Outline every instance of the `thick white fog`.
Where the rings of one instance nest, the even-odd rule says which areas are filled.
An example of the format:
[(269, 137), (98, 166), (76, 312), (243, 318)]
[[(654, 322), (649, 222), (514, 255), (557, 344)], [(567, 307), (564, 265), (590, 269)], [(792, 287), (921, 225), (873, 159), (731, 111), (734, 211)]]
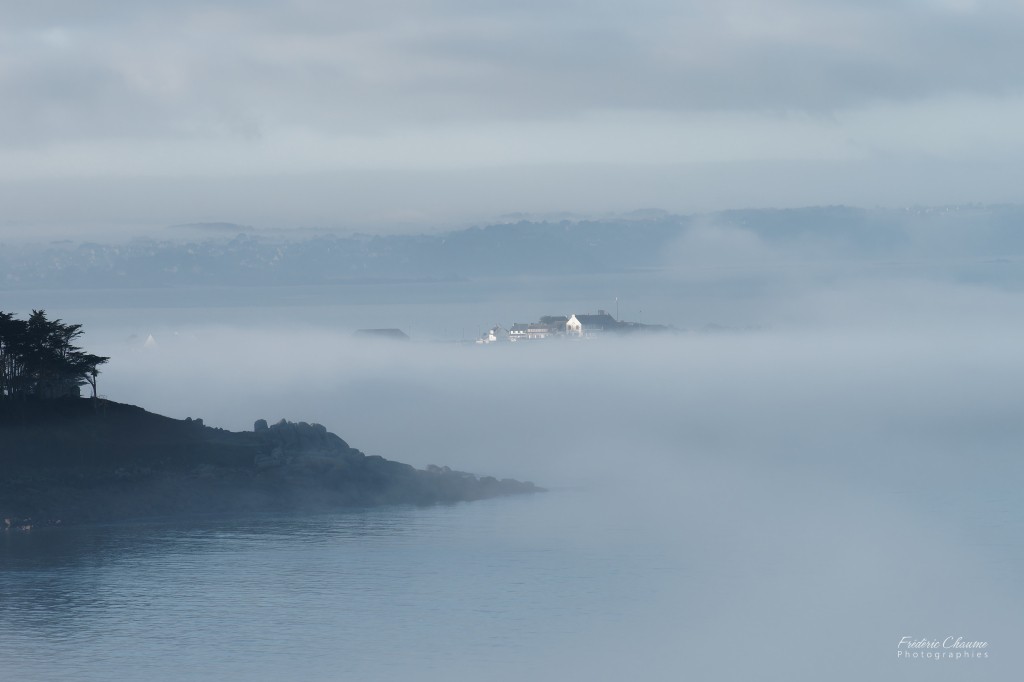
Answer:
[[(595, 679), (670, 679), (682, 669), (699, 678), (734, 679), (777, 668), (793, 679), (863, 679), (863, 674), (902, 679), (974, 679), (967, 666), (985, 666), (985, 675), (1012, 669), (1010, 642), (1023, 634), (1018, 618), (1024, 599), (1018, 580), (1024, 556), (1013, 540), (1024, 530), (1024, 515), (1015, 499), (1024, 424), (1019, 417), (1024, 361), (1019, 353), (1024, 295), (1006, 287), (838, 268), (828, 278), (799, 267), (763, 272), (681, 271), (665, 280), (665, 293), (651, 296), (643, 317), (690, 330), (662, 336), (485, 346), (424, 339), (402, 342), (357, 341), (351, 329), (367, 318), (362, 306), (187, 308), (102, 307), (87, 312), (94, 350), (114, 357), (99, 379), (101, 394), (172, 416), (203, 418), (206, 424), (242, 431), (259, 418), (320, 422), (365, 452), (419, 465), (438, 464), (482, 474), (530, 479), (553, 491), (513, 533), (533, 535), (571, 530), (582, 547), (659, 548), (668, 566), (665, 581), (643, 586), (621, 623), (601, 622), (572, 640), (579, 651), (549, 651), (554, 678), (572, 676), (581, 656)], [(896, 661), (895, 645), (903, 635), (940, 636), (950, 633), (992, 641), (997, 661), (948, 664)], [(422, 325), (441, 310), (450, 329), (469, 324), (484, 305), (388, 309)], [(487, 303), (499, 321), (522, 313), (510, 294)]]
[[(917, 2), (535, 2), (245, 3), (217, 0), (211, 3), (6, 3), (0, 48), (0, 310), (26, 317), (33, 308), (86, 328), (82, 346), (111, 359), (98, 378), (101, 396), (230, 430), (251, 429), (256, 419), (318, 422), (368, 454), (535, 482), (550, 489), (500, 532), (507, 538), (573, 538), (582, 551), (620, 552), (623, 575), (637, 552), (664, 563), (605, 611), (602, 590), (585, 595), (590, 628), (523, 651), (520, 661), (543, 661), (546, 680), (1014, 679), (1024, 610), (1021, 481), (1024, 290), (1016, 208), (923, 205), (1021, 202), (1024, 4), (1007, 0), (928, 0)], [(431, 249), (383, 243), (311, 265), (322, 252), (287, 258), (278, 246), (322, 231), (373, 236), (432, 233), (532, 216), (620, 221), (595, 228), (608, 240), (514, 241), (537, 227)], [(603, 308), (626, 320), (674, 327), (664, 335), (482, 346), (471, 343), (486, 328)], [(990, 661), (898, 661), (898, 641), (949, 635), (992, 642)], [(201, 239), (231, 239), (235, 223), (276, 251), (199, 247)], [(685, 213), (680, 239), (663, 254), (661, 216), (650, 208)], [(371, 342), (353, 337), (359, 328), (402, 328), (410, 342)], [(525, 670), (459, 671), (448, 679), (536, 679)], [(119, 248), (139, 238), (192, 243), (184, 252)], [(781, 217), (732, 208), (830, 206)], [(892, 212), (843, 217), (848, 205), (890, 207)]]
[[(436, 463), (482, 475), (528, 479), (552, 490), (501, 533), (512, 538), (572, 537), (582, 551), (621, 552), (624, 571), (634, 553), (661, 556), (665, 567), (591, 630), (562, 637), (544, 653), (554, 679), (578, 676), (581, 659), (593, 679), (676, 679), (682, 670), (698, 679), (738, 679), (784, 669), (789, 679), (937, 679), (974, 679), (972, 664), (992, 676), (1015, 669), (1008, 644), (1024, 633), (1017, 616), (1024, 604), (1019, 582), (1024, 556), (1017, 541), (1024, 525), (1016, 484), (1024, 473), (1019, 456), (1024, 298), (1011, 263), (963, 260), (922, 248), (891, 259), (845, 258), (841, 249), (809, 243), (785, 250), (768, 245), (751, 232), (708, 223), (685, 234), (663, 271), (602, 276), (519, 278), (379, 286), (5, 292), (4, 310), (46, 309), (51, 316), (86, 324), (83, 346), (112, 358), (99, 377), (100, 394), (177, 418), (201, 418), (210, 426), (246, 431), (256, 419), (319, 422), (364, 452), (423, 466)], [(491, 326), (617, 306), (622, 319), (672, 325), (677, 331), (660, 335), (485, 345), (463, 342)], [(902, 636), (941, 637), (949, 633), (992, 642), (992, 661), (947, 663), (896, 660), (896, 645)], [(354, 329), (399, 326), (413, 337), (407, 342), (357, 340)]]

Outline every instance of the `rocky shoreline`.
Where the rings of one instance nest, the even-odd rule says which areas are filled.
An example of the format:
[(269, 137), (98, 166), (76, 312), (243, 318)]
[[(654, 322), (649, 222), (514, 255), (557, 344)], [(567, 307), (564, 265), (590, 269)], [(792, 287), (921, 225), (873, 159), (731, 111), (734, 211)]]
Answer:
[(147, 412), (141, 408), (105, 400), (67, 399), (0, 405), (0, 530), (28, 530), (39, 527), (204, 513), (310, 510), (397, 504), (429, 505), (543, 491), (532, 483), (470, 474), (433, 465), (423, 469), (360, 452), (321, 425), (282, 420), (274, 425), (258, 419), (252, 432), (232, 432), (205, 426), (201, 420), (177, 420)]

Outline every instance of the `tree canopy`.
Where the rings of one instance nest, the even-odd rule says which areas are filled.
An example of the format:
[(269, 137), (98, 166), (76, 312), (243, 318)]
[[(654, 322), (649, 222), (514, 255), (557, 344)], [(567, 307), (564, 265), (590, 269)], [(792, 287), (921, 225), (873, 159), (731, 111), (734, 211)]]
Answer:
[(91, 385), (93, 397), (96, 397), (96, 383), (99, 367), (110, 358), (87, 353), (74, 343), (83, 333), (81, 324), (65, 324), (61, 319), (49, 320), (44, 310), (33, 310), (27, 321), (19, 319), (12, 314), (0, 311), (0, 400), (34, 397), (48, 399), (80, 395), (80, 386)]

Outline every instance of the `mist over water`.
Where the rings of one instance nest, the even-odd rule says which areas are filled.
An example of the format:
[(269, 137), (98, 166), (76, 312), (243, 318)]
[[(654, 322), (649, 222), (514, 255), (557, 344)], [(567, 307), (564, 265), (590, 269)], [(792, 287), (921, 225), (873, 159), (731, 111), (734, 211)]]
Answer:
[[(224, 625), (255, 617), (244, 603), (266, 593), (277, 635), (263, 649), (225, 634), (208, 634), (225, 655), (196, 640), (194, 656), (218, 661), (207, 671), (191, 660), (180, 679), (215, 679), (220, 674), (279, 680), (289, 642), (308, 653), (297, 663), (304, 679), (336, 679), (338, 671), (385, 680), (417, 673), (427, 679), (624, 679), (742, 679), (777, 670), (789, 679), (997, 679), (1018, 667), (1011, 646), (1021, 635), (1024, 510), (1019, 502), (1020, 458), (1021, 315), (1024, 293), (1002, 281), (853, 268), (816, 272), (746, 268), (577, 281), (455, 283), (445, 291), (415, 289), (355, 295), (349, 290), (268, 289), (244, 305), (230, 289), (152, 305), (147, 291), (56, 315), (86, 321), (91, 346), (115, 358), (100, 377), (100, 393), (175, 417), (202, 417), (206, 424), (241, 431), (260, 418), (318, 421), (363, 451), (423, 466), (434, 463), (489, 476), (525, 478), (552, 489), (542, 496), (453, 507), (270, 521), (254, 536), (248, 521), (226, 522), (205, 536), (161, 527), (116, 530), (117, 548), (91, 556), (87, 539), (70, 539), (99, 587), (97, 599), (120, 618), (139, 618), (133, 598), (116, 603), (115, 572), (100, 557), (132, 548), (143, 558), (127, 565), (131, 580), (148, 582), (187, 556), (186, 572), (207, 577), (177, 606), (171, 586), (153, 592), (153, 625), (182, 637), (184, 618), (214, 633), (219, 621), (204, 621), (203, 596), (230, 583)], [(633, 291), (621, 317), (674, 324), (680, 333), (622, 339), (487, 346), (451, 342), (495, 324), (611, 306), (604, 292)], [(896, 644), (906, 635), (941, 639), (950, 635), (991, 642), (990, 659), (978, 661), (897, 661)], [(367, 342), (351, 335), (363, 326), (411, 327), (413, 342)], [(86, 608), (81, 620), (103, 648), (118, 642)], [(368, 542), (339, 539), (351, 525), (383, 518)], [(10, 589), (0, 618), (11, 627), (28, 623)], [(48, 629), (23, 629), (18, 642), (34, 647)], [(60, 583), (67, 561), (59, 556), (43, 574)], [(51, 670), (44, 661), (25, 659), (30, 673)], [(390, 656), (383, 642), (401, 646), (408, 656)]]
[[(1020, 204), (1024, 134), (1024, 3), (1012, 0), (632, 2), (131, 2), (57, 2), (4, 2), (0, 23), (0, 310), (23, 320), (36, 309), (89, 353), (45, 357), (53, 343), (10, 323), (4, 342), (16, 393), (55, 393), (101, 358), (100, 397), (238, 432), (283, 419), (319, 423), (370, 456), (534, 482), (548, 492), (444, 506), (334, 510), (330, 513), (158, 518), (44, 528), (0, 518), (0, 682), (427, 681), (995, 681), (1024, 679), (1024, 503), (1021, 496), (1024, 432), (1024, 205)], [(12, 510), (71, 491), (66, 508), (126, 488), (124, 509), (141, 509), (147, 467), (109, 471), (93, 460), (81, 470), (0, 466), (0, 493), (24, 498)], [(242, 480), (250, 440), (256, 467), (281, 463), (263, 445), (321, 440), (319, 429), (279, 429), (266, 438), (203, 434), (202, 453), (234, 464), (173, 473), (176, 500), (194, 500)], [(489, 328), (603, 310), (626, 322), (672, 327), (668, 333), (485, 346), (472, 343)], [(0, 463), (34, 449), (23, 417), (83, 409), (3, 409)], [(291, 476), (354, 470), (306, 452), (250, 487), (255, 501)], [(398, 482), (400, 468), (378, 463), (338, 484)], [(988, 643), (981, 658), (934, 658), (955, 640)], [(356, 336), (357, 330), (399, 328), (408, 343)], [(63, 441), (91, 431), (85, 419)]]

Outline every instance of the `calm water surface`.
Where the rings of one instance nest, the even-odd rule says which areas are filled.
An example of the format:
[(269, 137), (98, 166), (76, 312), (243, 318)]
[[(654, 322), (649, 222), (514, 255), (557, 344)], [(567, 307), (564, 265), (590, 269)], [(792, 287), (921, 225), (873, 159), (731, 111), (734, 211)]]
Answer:
[(5, 648), (3, 680), (212, 680), (453, 679), (489, 679), (522, 676), (543, 677), (580, 654), (588, 633), (612, 630), (657, 605), (659, 585), (685, 578), (685, 568), (676, 557), (649, 551), (638, 557), (613, 536), (606, 544), (568, 519), (538, 534), (538, 523), (573, 492), (430, 508), (391, 508), (306, 517), (284, 516), (96, 526), (0, 535), (0, 622)]
[[(1020, 517), (1013, 500), (978, 502), (976, 511), (1003, 509), (1012, 519), (974, 520), (975, 546), (956, 546), (961, 531), (910, 527), (905, 536), (885, 534), (890, 510), (874, 513), (818, 491), (815, 519), (802, 512), (812, 500), (798, 493), (751, 516), (738, 495), (712, 504), (688, 488), (693, 504), (676, 500), (616, 509), (607, 495), (571, 490), (452, 506), (358, 510), (314, 516), (275, 516), (105, 525), (0, 535), (0, 629), (3, 633), (3, 680), (310, 680), (829, 679), (970, 680), (1003, 679), (1021, 669), (1012, 638), (1019, 634)], [(961, 634), (993, 639), (992, 660), (979, 662), (897, 663), (894, 644), (903, 635)], [(740, 507), (733, 519), (725, 509)]]

